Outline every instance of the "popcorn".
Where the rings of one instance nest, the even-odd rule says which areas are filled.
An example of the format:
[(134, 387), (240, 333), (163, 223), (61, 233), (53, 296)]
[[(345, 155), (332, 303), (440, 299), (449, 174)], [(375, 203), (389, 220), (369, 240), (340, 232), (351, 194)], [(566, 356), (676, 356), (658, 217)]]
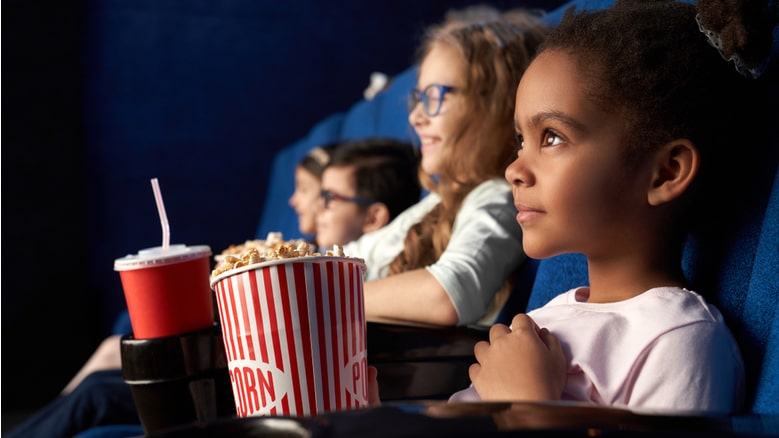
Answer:
[(341, 246), (337, 244), (333, 246), (333, 250), (327, 252), (327, 255), (331, 255), (341, 257), (345, 257), (345, 255), (342, 247)]
[[(213, 278), (227, 271), (238, 268), (268, 261), (301, 257), (322, 256), (320, 252), (313, 251), (316, 247), (303, 239), (296, 239), (284, 242), (281, 232), (270, 232), (265, 240), (248, 240), (242, 245), (231, 245), (221, 253), (217, 259), (218, 263), (211, 273)], [(346, 257), (342, 247), (338, 245), (334, 245), (333, 249), (326, 251), (325, 256)]]
[(224, 257), (228, 255), (239, 255), (251, 248), (257, 248), (263, 254), (270, 249), (274, 250), (285, 244), (291, 245), (296, 244), (307, 244), (309, 243), (302, 239), (296, 239), (286, 243), (283, 239), (282, 233), (278, 232), (269, 232), (265, 240), (260, 239), (246, 240), (243, 244), (237, 245), (230, 245), (229, 247), (222, 251), (221, 256)]

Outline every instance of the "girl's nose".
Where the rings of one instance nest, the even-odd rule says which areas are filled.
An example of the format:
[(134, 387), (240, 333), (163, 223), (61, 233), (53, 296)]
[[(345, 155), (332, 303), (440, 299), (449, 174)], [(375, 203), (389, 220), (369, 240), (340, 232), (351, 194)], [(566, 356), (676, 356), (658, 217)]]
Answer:
[(415, 106), (410, 110), (408, 120), (409, 118), (409, 123), (413, 126), (417, 126), (423, 123), (427, 120), (427, 116), (424, 113), (421, 102), (417, 102)]
[(505, 178), (511, 186), (532, 184), (532, 174), (528, 169), (525, 161), (520, 152), (514, 160), (505, 170)]

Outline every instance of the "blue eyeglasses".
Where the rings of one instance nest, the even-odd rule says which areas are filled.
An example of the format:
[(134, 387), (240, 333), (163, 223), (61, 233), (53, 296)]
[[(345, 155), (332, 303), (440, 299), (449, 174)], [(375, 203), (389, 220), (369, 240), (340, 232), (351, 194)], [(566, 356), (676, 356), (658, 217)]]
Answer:
[(409, 112), (413, 111), (420, 101), (423, 105), (423, 110), (426, 115), (430, 117), (436, 117), (440, 112), (446, 93), (452, 93), (458, 91), (455, 87), (438, 84), (430, 84), (422, 90), (413, 89), (410, 94), (409, 99)]
[(355, 203), (363, 205), (368, 205), (372, 204), (377, 201), (370, 199), (358, 197), (349, 197), (337, 194), (331, 191), (327, 190), (321, 190), (320, 193), (321, 198), (324, 200), (324, 207), (328, 208), (331, 201), (335, 200)]

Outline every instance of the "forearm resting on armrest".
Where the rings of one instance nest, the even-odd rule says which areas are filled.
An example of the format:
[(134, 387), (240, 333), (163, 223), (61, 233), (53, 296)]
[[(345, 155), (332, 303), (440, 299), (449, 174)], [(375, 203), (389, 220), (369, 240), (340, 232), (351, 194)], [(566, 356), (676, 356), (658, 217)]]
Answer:
[(399, 323), (418, 323), (448, 326), (458, 325), (459, 319), (451, 300), (439, 282), (426, 269), (418, 269), (366, 282), (364, 286), (365, 292), (365, 304), (366, 320), (376, 322)]

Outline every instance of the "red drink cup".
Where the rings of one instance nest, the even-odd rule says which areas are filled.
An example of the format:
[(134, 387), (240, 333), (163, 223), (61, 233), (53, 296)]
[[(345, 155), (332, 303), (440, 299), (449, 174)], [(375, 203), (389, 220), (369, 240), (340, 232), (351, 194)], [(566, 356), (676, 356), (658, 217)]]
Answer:
[(331, 256), (308, 256), (263, 262), (223, 272), (211, 280), (211, 285), (216, 294), (229, 370), (238, 416), (267, 415), (305, 416), (368, 406), (367, 385), (367, 350), (363, 292), (363, 276), (365, 265), (361, 259)]
[(119, 272), (135, 339), (147, 339), (178, 335), (211, 327), (215, 323), (212, 292), (209, 285), (211, 249), (207, 246), (172, 245), (167, 248), (158, 247), (141, 250), (137, 255), (130, 255), (115, 260), (114, 269)]

